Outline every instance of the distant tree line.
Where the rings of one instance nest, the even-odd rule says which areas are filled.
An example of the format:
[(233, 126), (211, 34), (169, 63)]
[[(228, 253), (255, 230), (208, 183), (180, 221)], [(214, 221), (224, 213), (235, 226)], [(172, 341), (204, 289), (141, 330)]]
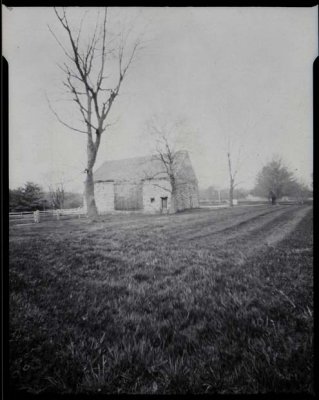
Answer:
[(9, 212), (20, 211), (29, 211), (42, 210), (66, 208), (76, 208), (82, 206), (83, 200), (81, 194), (69, 192), (65, 192), (62, 185), (57, 186), (56, 188), (50, 187), (48, 191), (44, 191), (40, 185), (32, 182), (28, 182), (23, 186), (19, 187), (16, 189), (9, 189)]
[(252, 193), (258, 196), (267, 197), (271, 191), (277, 199), (281, 198), (284, 196), (291, 197), (300, 201), (312, 196), (312, 190), (303, 183), (299, 181), (294, 175), (283, 163), (280, 157), (275, 157), (261, 169), (257, 175), (256, 179), (256, 183)]
[[(233, 188), (233, 198), (240, 200), (246, 198), (248, 194), (250, 194), (264, 198), (268, 198), (271, 191), (277, 199), (284, 197), (289, 197), (297, 200), (298, 201), (302, 201), (312, 196), (312, 189), (302, 182), (297, 179), (294, 175), (284, 164), (280, 157), (274, 156), (272, 160), (261, 168), (256, 177), (255, 185), (252, 190), (247, 190), (239, 188)], [(201, 200), (219, 201), (224, 202), (230, 200), (230, 193), (229, 188), (225, 188), (219, 189), (212, 185), (205, 189), (200, 189), (200, 196)]]

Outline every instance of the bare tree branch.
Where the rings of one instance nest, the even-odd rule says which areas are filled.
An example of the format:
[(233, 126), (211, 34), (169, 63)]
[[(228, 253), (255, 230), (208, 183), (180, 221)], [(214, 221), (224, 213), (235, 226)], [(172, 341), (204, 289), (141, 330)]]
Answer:
[(152, 186), (158, 187), (170, 193), (171, 195), (172, 191), (172, 190), (166, 187), (165, 187), (153, 182), (151, 182)]
[(105, 8), (103, 24), (103, 29), (102, 48), (102, 55), (101, 66), (99, 74), (97, 80), (97, 86), (96, 90), (98, 91), (100, 90), (103, 78), (103, 75), (105, 63), (106, 53), (105, 55), (106, 43), (106, 33), (107, 13), (107, 8)]
[(88, 12), (88, 9), (83, 15), (81, 19), (80, 26), (76, 42), (77, 43), (77, 47), (79, 47), (79, 42), (81, 34), (83, 23), (84, 19), (86, 16)]
[(49, 30), (61, 48), (66, 56), (72, 61), (74, 61), (72, 57), (65, 48), (62, 44), (58, 39), (54, 32), (52, 30), (50, 26), (48, 25), (47, 25)]
[(59, 122), (68, 128), (74, 131), (76, 131), (82, 133), (87, 134), (87, 132), (77, 128), (75, 128), (63, 121), (52, 107), (50, 102), (47, 96), (46, 97), (50, 110), (51, 110)]

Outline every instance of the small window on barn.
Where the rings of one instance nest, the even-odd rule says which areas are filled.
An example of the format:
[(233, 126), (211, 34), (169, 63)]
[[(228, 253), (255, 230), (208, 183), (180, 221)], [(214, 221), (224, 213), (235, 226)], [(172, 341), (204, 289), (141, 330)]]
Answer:
[(155, 200), (155, 198), (153, 196), (151, 199), (150, 197), (150, 201), (152, 204)]

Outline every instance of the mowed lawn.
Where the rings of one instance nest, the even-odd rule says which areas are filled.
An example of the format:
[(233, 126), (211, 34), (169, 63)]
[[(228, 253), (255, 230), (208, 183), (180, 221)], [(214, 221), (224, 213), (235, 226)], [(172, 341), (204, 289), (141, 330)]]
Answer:
[(312, 208), (308, 206), (265, 206), (237, 207), (230, 209), (199, 210), (171, 215), (148, 216), (137, 214), (123, 214), (101, 217), (100, 222), (90, 223), (87, 219), (49, 222), (10, 228), (10, 384), (12, 389), (33, 392), (157, 393), (218, 393), (313, 392), (313, 323)]

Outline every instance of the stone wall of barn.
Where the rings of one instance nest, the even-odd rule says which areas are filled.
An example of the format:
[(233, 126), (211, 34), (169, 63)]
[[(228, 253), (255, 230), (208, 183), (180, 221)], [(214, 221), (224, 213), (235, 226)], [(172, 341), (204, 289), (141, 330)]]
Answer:
[(114, 198), (114, 182), (95, 182), (94, 188), (96, 205), (99, 213), (104, 213), (109, 211), (113, 211), (115, 209)]
[[(166, 180), (160, 179), (162, 180), (156, 180), (154, 179), (150, 181), (144, 181), (143, 188), (143, 208), (144, 212), (151, 213), (159, 213), (164, 212), (162, 213), (168, 212), (165, 210), (169, 210), (170, 204), (170, 193), (168, 190), (171, 188), (170, 183)], [(162, 211), (162, 205), (167, 207)], [(165, 202), (165, 197), (167, 199)]]
[(198, 185), (196, 181), (190, 181), (190, 182), (178, 184), (177, 188), (176, 203), (176, 207), (177, 211), (180, 211), (185, 209), (198, 208), (199, 206), (199, 196)]
[[(168, 180), (162, 179), (154, 180), (137, 183), (125, 182), (95, 182), (95, 199), (99, 214), (117, 210), (142, 210), (147, 213), (164, 213), (168, 212), (170, 208), (171, 196), (169, 190), (171, 186)], [(199, 195), (197, 181), (192, 181), (184, 184), (179, 184), (177, 189), (176, 202), (176, 210), (181, 211), (185, 209), (195, 208), (199, 207)]]
[(115, 210), (141, 210), (143, 207), (142, 183), (142, 182), (137, 183), (125, 182), (118, 182), (114, 184), (114, 206)]

